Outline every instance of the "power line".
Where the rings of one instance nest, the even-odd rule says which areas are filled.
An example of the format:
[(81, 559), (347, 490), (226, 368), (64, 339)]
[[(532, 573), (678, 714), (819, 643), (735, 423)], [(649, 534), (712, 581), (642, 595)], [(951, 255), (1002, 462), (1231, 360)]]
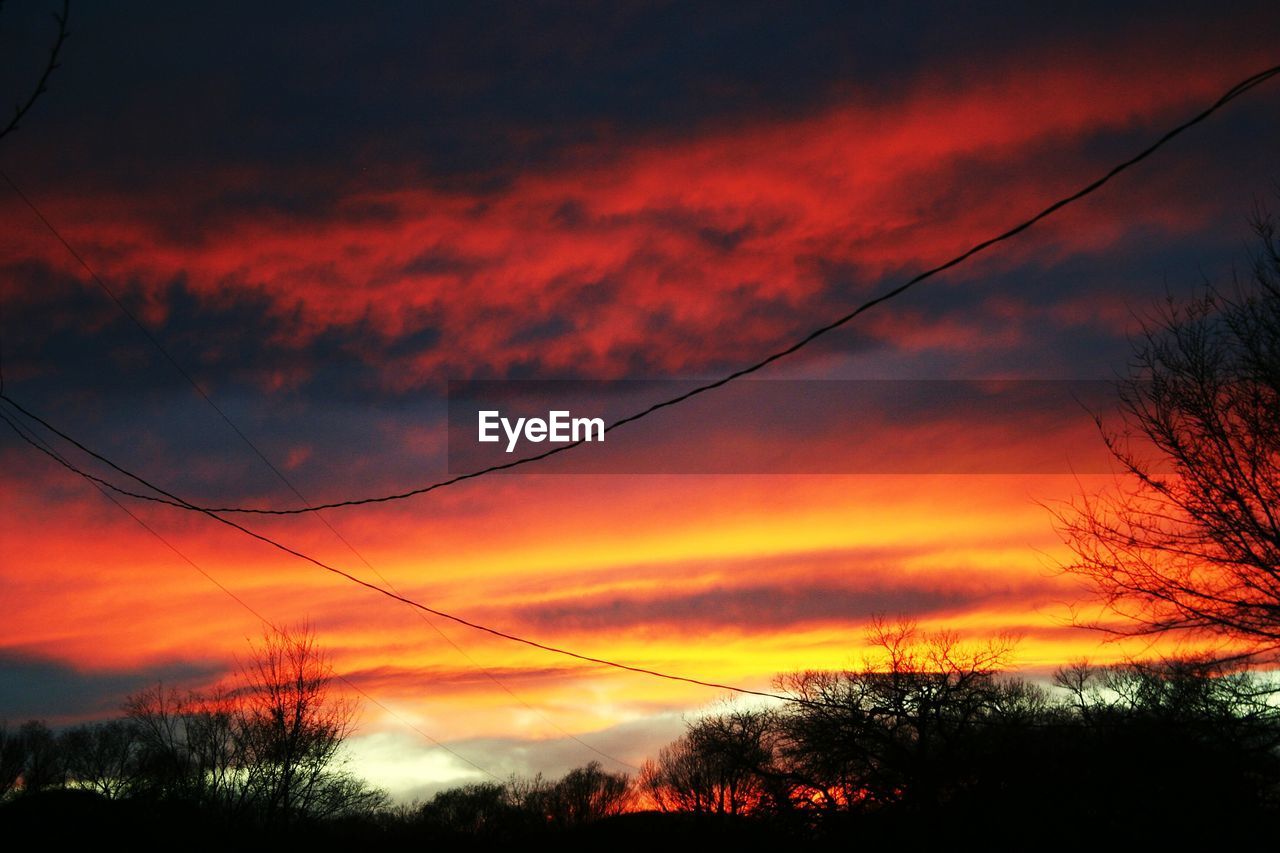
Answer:
[[(531, 704), (513, 690), (486, 667), (479, 663), (460, 645), (437, 625), (426, 613), (416, 609), (411, 609), (415, 614), (461, 656), (478, 672), (518, 703), (539, 716), (546, 723), (566, 737), (588, 750), (618, 765), (639, 771), (640, 767), (601, 750), (561, 726), (543, 710)], [(400, 594), (399, 590), (317, 511), (316, 514), (325, 524), (349, 549), (393, 593)]]
[[(88, 447), (23, 406), (5, 393), (0, 398), (22, 414), (89, 456), (190, 511), (198, 512), (253, 538), (367, 589), (427, 613), (506, 640), (578, 660), (643, 675), (735, 693), (801, 704), (813, 704), (798, 698), (649, 669), (576, 652), (530, 639), (484, 625), (427, 605), (351, 574), (206, 509), (195, 506), (124, 468)], [(51, 455), (59, 464), (76, 474), (98, 483), (105, 482), (56, 455)]]
[[(549, 715), (541, 709), (531, 704), (515, 692), (486, 667), (478, 662), (423, 612), (415, 609), (414, 612), (465, 659), (470, 663), (472, 667), (506, 693), (518, 703), (536, 714), (552, 727), (584, 748), (616, 764), (640, 772), (640, 767), (602, 750), (561, 726)], [(370, 566), (378, 577), (383, 580), (391, 591), (398, 593), (397, 589), (382, 575)]]
[[(279, 632), (279, 628), (271, 621), (193, 560), (116, 498), (96, 478), (88, 477), (100, 493), (198, 573), (257, 619), (269, 629)], [(341, 673), (334, 673), (335, 677), (349, 688), (434, 745), (501, 784), (502, 779), (487, 769), (448, 746), (398, 714)], [(0, 410), (0, 416), (18, 436), (68, 469), (75, 470), (74, 466), (47, 444), (34, 432), (29, 433)]]
[[(1095, 192), (1120, 174), (1144, 160), (1185, 131), (1202, 122), (1232, 101), (1280, 73), (1279, 64), (1248, 77), (1232, 87), (1216, 101), (1197, 115), (1175, 127), (1137, 154), (1115, 166), (1102, 176), (1075, 192), (1049, 205), (1041, 211), (1004, 232), (974, 245), (966, 251), (863, 303), (844, 315), (812, 331), (792, 344), (736, 371), (612, 422), (603, 429), (605, 433), (744, 377), (796, 352), (823, 336), (845, 325), (866, 311), (903, 293), (917, 284), (958, 265), (991, 247), (1017, 236), (1070, 204)], [(336, 508), (398, 501), (440, 489), (489, 474), (512, 469), (555, 456), (580, 446), (586, 442), (580, 439), (534, 455), (468, 472), (426, 485), (387, 495), (344, 500), (298, 508), (281, 509), (234, 506), (216, 507), (188, 505), (186, 509), (224, 513), (244, 513), (274, 515), (291, 515)], [(95, 280), (177, 367), (173, 358), (123, 305), (84, 260), (1, 170), (0, 175), (66, 247)]]

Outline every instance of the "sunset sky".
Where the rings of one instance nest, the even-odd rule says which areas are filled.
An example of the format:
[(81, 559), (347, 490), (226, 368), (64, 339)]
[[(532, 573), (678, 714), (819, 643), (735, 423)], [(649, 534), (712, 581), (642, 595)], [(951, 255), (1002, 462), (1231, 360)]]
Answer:
[[(1045, 13), (1020, 4), (669, 3), (543, 4), (119, 4), (74, 3), (62, 64), (20, 130), (0, 140), (0, 167), (233, 423), (312, 504), (402, 491), (444, 478), (451, 469), (447, 389), (454, 380), (709, 380), (747, 364), (1080, 188), (1210, 104), (1238, 80), (1280, 61), (1280, 18), (1272, 3), (1084, 3)], [(713, 392), (619, 430), (613, 463), (589, 474), (568, 455), (402, 501), (324, 512), (349, 547), (313, 515), (236, 519), (292, 547), (449, 613), (559, 647), (647, 668), (767, 691), (776, 672), (858, 665), (872, 614), (902, 615), (976, 639), (1017, 633), (1016, 667), (1035, 677), (1082, 655), (1102, 662), (1132, 651), (1070, 624), (1092, 602), (1055, 568), (1067, 558), (1048, 506), (1111, 482), (1087, 411), (1031, 401), (959, 405), (947, 388), (985, 389), (984, 380), (1111, 380), (1128, 370), (1132, 338), (1165, 295), (1185, 296), (1246, 266), (1254, 204), (1279, 206), (1280, 82), (1253, 91), (1101, 190), (1019, 237), (885, 304), (756, 376), (778, 390)], [(585, 664), (434, 620), (195, 514), (133, 502), (129, 509), (250, 608), (278, 625), (310, 622), (340, 673), (367, 694), (353, 748), (358, 770), (403, 798), (483, 776), (423, 733), (492, 774), (560, 772), (594, 759), (627, 770), (683, 730), (682, 718), (723, 700), (724, 692)], [(125, 695), (159, 681), (198, 689), (235, 674), (262, 622), (84, 481), (58, 467), (0, 428), (0, 720), (66, 723), (116, 716)], [(27, 205), (0, 182), (0, 338), (5, 392), (126, 467), (199, 504), (297, 508), (295, 496), (110, 299)], [(0, 108), (26, 96), (54, 33), (48, 0), (10, 0), (0, 12)]]

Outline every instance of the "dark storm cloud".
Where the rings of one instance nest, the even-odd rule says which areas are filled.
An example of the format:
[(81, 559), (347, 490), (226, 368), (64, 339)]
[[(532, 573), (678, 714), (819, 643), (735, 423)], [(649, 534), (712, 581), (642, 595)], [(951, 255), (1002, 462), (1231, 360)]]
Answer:
[[(126, 307), (197, 381), (227, 392), (259, 393), (284, 387), (298, 395), (359, 402), (386, 393), (384, 378), (376, 365), (431, 349), (440, 339), (428, 312), (405, 312), (406, 333), (392, 339), (362, 319), (300, 335), (301, 316), (249, 285), (211, 295), (197, 294), (180, 278), (144, 298), (125, 281), (112, 287)], [(91, 394), (136, 395), (187, 393), (190, 386), (131, 320), (94, 286), (73, 282), (37, 261), (0, 266), (0, 274), (14, 283), (6, 300), (5, 365), (11, 379), (56, 378), (59, 383)], [(159, 314), (148, 310), (157, 304), (164, 307)]]
[[(305, 489), (311, 472), (332, 472), (333, 459), (348, 459), (347, 476), (359, 476), (357, 469), (384, 459), (387, 470), (363, 472), (376, 478), (402, 467), (412, 457), (423, 472), (444, 471), (444, 459), (422, 458), (385, 432), (389, 425), (429, 427), (443, 413), (442, 391), (397, 395), (384, 389), (391, 368), (376, 366), (433, 346), (439, 335), (429, 324), (392, 340), (359, 322), (330, 328), (299, 341), (292, 333), (295, 320), (251, 290), (228, 291), (213, 299), (202, 298), (178, 280), (162, 291), (163, 316), (145, 321), (151, 333), (268, 457), (281, 465), (295, 447), (306, 447), (317, 463), (291, 472), (290, 477)], [(36, 413), (52, 417), (83, 442), (184, 496), (234, 500), (247, 495), (272, 496), (281, 486), (171, 364), (105, 296), (34, 264), (0, 270), (21, 283), (5, 304), (4, 371), (11, 391)], [(398, 454), (370, 454), (350, 460), (350, 447), (379, 447), (392, 440)], [(123, 300), (138, 317), (147, 318), (147, 303), (124, 291)], [(20, 446), (6, 425), (0, 424), (0, 447)]]
[(158, 665), (129, 670), (81, 670), (59, 662), (8, 651), (0, 653), (0, 720), (102, 718), (118, 716), (122, 702), (129, 694), (162, 681), (170, 685), (197, 686), (222, 672), (209, 665), (186, 662)]
[[(1057, 40), (1089, 44), (1092, 31), (1113, 39), (1149, 26), (1215, 28), (1204, 6), (1084, 4), (1066, 12), (1028, 11), (1018, 4), (890, 6), (849, 4), (400, 4), (359, 10), (333, 4), (185, 8), (125, 3), (75, 9), (77, 39), (37, 117), (6, 143), (6, 153), (38, 174), (44, 190), (68, 180), (74, 193), (101, 182), (135, 190), (148, 227), (176, 242), (171, 254), (212, 240), (243, 247), (246, 234), (219, 226), (244, 220), (254, 236), (306, 228), (308, 223), (393, 225), (406, 214), (391, 201), (362, 199), (349, 185), (378, 186), (380, 163), (399, 163), (427, 181), (463, 178), (473, 190), (541, 166), (566, 167), (651, 135), (685, 139), (701, 128), (901, 95), (924, 69), (953, 67), (957, 88), (976, 72), (971, 56), (1013, 56)], [(728, 346), (753, 324), (776, 327), (767, 342), (789, 341), (917, 270), (867, 273), (828, 245), (788, 247), (825, 285), (814, 300), (736, 280), (725, 285), (725, 326), (709, 335), (705, 315), (683, 319), (670, 304), (645, 304), (630, 312), (639, 333), (596, 352), (583, 345), (604, 307), (647, 285), (624, 286), (621, 277), (686, 279), (685, 252), (640, 244), (606, 276), (575, 287), (561, 302), (486, 309), (454, 327), (501, 326), (456, 363), (447, 359), (455, 343), (428, 309), (400, 310), (394, 333), (367, 316), (316, 319), (303, 335), (306, 286), (379, 299), (383, 278), (336, 273), (330, 259), (292, 268), (299, 306), (245, 281), (218, 281), (216, 297), (177, 278), (149, 294), (167, 313), (150, 325), (181, 365), (225, 392), (287, 389), (300, 402), (363, 401), (423, 393), (425, 382), (398, 379), (413, 370), (437, 382), (466, 370), (502, 379), (566, 375), (565, 362), (641, 376), (734, 369), (765, 345)], [(138, 384), (137, 367), (157, 358), (108, 304), (78, 289), (55, 302), (48, 269), (20, 263), (3, 271), (18, 282), (6, 307), (6, 359), (18, 376), (59, 372), (68, 384), (105, 391)], [(1158, 292), (1161, 271), (1222, 261), (1216, 250), (1239, 237), (1217, 233), (1183, 249), (1140, 236), (1089, 260), (948, 277), (925, 298), (901, 300), (917, 326), (959, 316), (984, 341), (1027, 326), (984, 310), (991, 295), (1011, 295), (1041, 306), (1104, 279), (1129, 281), (1139, 305)], [(604, 220), (569, 197), (549, 215), (567, 231), (645, 224), (650, 234), (676, 234), (707, 250), (700, 262), (710, 270), (769, 232), (768, 218), (715, 222), (696, 204), (648, 207)], [(1057, 166), (1048, 143), (1022, 163), (965, 162), (920, 227), (922, 244), (934, 225), (963, 223), (974, 197), (992, 198), (1017, 170), (1049, 173)], [(1032, 333), (1056, 355), (1055, 375), (1095, 376), (1127, 354), (1116, 337), (1042, 322)], [(385, 276), (448, 278), (441, 304), (473, 299), (473, 274), (502, 260), (464, 256), (447, 245), (431, 245)], [(819, 343), (811, 353), (861, 355), (891, 348), (895, 336), (859, 325)], [(1078, 141), (1092, 164), (1130, 153), (1146, 134), (1111, 129)], [(0, 28), (6, 39), (40, 40), (42, 3), (7, 4)], [(1045, 368), (1044, 346), (1001, 357), (1000, 369)], [(1250, 185), (1213, 165), (1206, 181), (1235, 181), (1243, 208)], [(149, 388), (172, 388), (183, 381), (169, 369), (153, 369)], [(1257, 126), (1229, 125), (1232, 133), (1275, 136), (1275, 119)], [(492, 367), (475, 353), (505, 349), (519, 353)], [(433, 374), (414, 362), (432, 351), (444, 367)], [(139, 311), (132, 281), (112, 282)], [(120, 214), (108, 196), (97, 214), (108, 220)], [(536, 283), (552, 294), (562, 283), (554, 275)], [(589, 153), (578, 143), (600, 133), (605, 137)], [(161, 195), (174, 210), (145, 213)], [(1260, 7), (1241, 5), (1237, 16), (1261, 16)], [(41, 340), (26, 333), (52, 325)], [(963, 366), (990, 370), (991, 359)]]
[[(335, 3), (224, 3), (205, 7), (125, 2), (74, 6), (73, 39), (51, 95), (30, 122), (18, 151), (49, 180), (68, 174), (93, 182), (149, 184), (161, 176), (227, 164), (314, 165), (327, 169), (326, 178), (289, 182), (255, 201), (302, 214), (357, 172), (402, 181), (406, 162), (424, 179), (497, 185), (520, 171), (580, 155), (582, 145), (638, 134), (685, 134), (695, 127), (769, 115), (795, 115), (842, 97), (866, 102), (894, 97), (924, 68), (948, 68), (963, 78), (975, 57), (1004, 53), (1032, 44), (1119, 30), (1136, 37), (1145, 28), (1204, 18), (1205, 4), (1093, 2), (1060, 8), (1016, 3), (602, 3), (404, 3), (357, 6)], [(7, 3), (0, 29), (15, 61), (3, 80), (17, 87), (45, 40), (47, 2)], [(241, 192), (225, 201), (239, 210), (256, 202)], [(1235, 15), (1260, 15), (1265, 3), (1235, 8)]]

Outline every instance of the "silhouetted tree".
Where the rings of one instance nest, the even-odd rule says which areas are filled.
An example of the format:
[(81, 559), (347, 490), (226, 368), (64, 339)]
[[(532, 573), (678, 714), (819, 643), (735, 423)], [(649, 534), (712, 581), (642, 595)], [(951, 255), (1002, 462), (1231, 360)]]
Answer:
[(772, 712), (760, 710), (735, 710), (723, 714), (710, 716), (690, 722), (684, 735), (674, 743), (661, 749), (656, 760), (647, 760), (642, 766), (637, 786), (657, 809), (667, 811), (737, 815), (757, 811), (763, 808), (775, 809), (786, 797), (779, 795), (775, 765), (776, 718)]
[(21, 773), (22, 787), (25, 792), (34, 792), (50, 788), (61, 787), (66, 781), (66, 765), (58, 739), (44, 722), (32, 720), (23, 724), (18, 731), (18, 737), (23, 753), (23, 765)]
[(2, 799), (15, 789), (21, 777), (25, 761), (25, 750), (18, 731), (10, 729), (7, 723), (0, 722), (0, 799)]
[(309, 628), (295, 630), (271, 629), (242, 666), (242, 684), (201, 693), (182, 693), (162, 685), (131, 696), (125, 706), (138, 740), (133, 765), (132, 789), (140, 796), (193, 802), (235, 819), (254, 819), (270, 825), (291, 825), (294, 821), (370, 812), (385, 803), (385, 794), (368, 786), (345, 769), (341, 748), (354, 723), (354, 706), (331, 693), (332, 668)]
[(243, 701), (239, 692), (226, 686), (216, 686), (209, 691), (188, 696), (182, 719), (182, 747), (185, 752), (185, 768), (191, 779), (190, 788), (198, 799), (211, 804), (217, 809), (230, 814), (241, 813), (256, 806), (247, 766), (254, 758), (248, 751), (248, 735), (243, 721), (244, 713)]
[(61, 733), (59, 739), (66, 765), (69, 783), (97, 792), (111, 800), (130, 794), (135, 777), (135, 763), (140, 742), (137, 727), (129, 721), (113, 720), (105, 722), (74, 727)]
[(513, 798), (512, 787), (496, 783), (474, 783), (438, 792), (419, 812), (420, 819), (435, 833), (446, 836), (468, 836), (480, 838), (506, 837), (527, 831), (543, 822), (542, 817), (529, 807), (534, 799)]
[(1274, 653), (1280, 646), (1280, 250), (1274, 217), (1260, 211), (1253, 222), (1259, 245), (1247, 284), (1238, 280), (1230, 291), (1208, 288), (1199, 298), (1180, 304), (1171, 300), (1161, 317), (1147, 325), (1136, 349), (1132, 377), (1120, 383), (1121, 422), (1115, 430), (1098, 421), (1107, 445), (1126, 476), (1112, 490), (1082, 497), (1056, 512), (1060, 531), (1075, 557), (1065, 570), (1086, 580), (1110, 609), (1126, 618), (1126, 624), (1109, 630), (1141, 634), (1186, 630), (1244, 642), (1254, 654)]
[(976, 646), (964, 646), (952, 632), (922, 635), (911, 621), (891, 625), (877, 618), (869, 637), (882, 654), (857, 671), (806, 671), (783, 676), (777, 682), (799, 700), (780, 720), (779, 756), (793, 782), (792, 798), (798, 808), (828, 813), (908, 802), (927, 809), (949, 796), (956, 781), (963, 778), (976, 736), (994, 723), (1024, 715), (1044, 700), (1038, 689), (1003, 675), (1014, 643), (1007, 636)]
[[(187, 693), (159, 684), (131, 695), (125, 702), (125, 712), (133, 728), (137, 742), (132, 768), (133, 772), (132, 787), (136, 795), (152, 799), (177, 800), (212, 804), (204, 767), (192, 749), (193, 732), (200, 728), (199, 717), (212, 712), (198, 693)], [(236, 759), (228, 757), (228, 764)]]
[(1038, 756), (1070, 783), (1059, 786), (1053, 798), (1067, 808), (1089, 808), (1105, 814), (1107, 802), (1123, 802), (1124, 810), (1112, 809), (1113, 819), (1122, 815), (1135, 824), (1166, 822), (1171, 815), (1195, 815), (1195, 820), (1224, 830), (1273, 816), (1280, 801), (1280, 711), (1275, 674), (1259, 675), (1204, 657), (1159, 660), (1095, 667), (1080, 663), (1059, 669), (1054, 680), (1064, 690), (1068, 725), (1051, 730)]
[(419, 818), (438, 836), (454, 838), (472, 837), (508, 839), (533, 833), (580, 827), (623, 812), (630, 803), (632, 791), (629, 777), (625, 774), (608, 772), (596, 761), (569, 772), (559, 780), (550, 783), (539, 774), (533, 777), (512, 776), (506, 783), (475, 783), (439, 792), (419, 810)]
[[(795, 672), (777, 680), (797, 701), (735, 721), (730, 714), (706, 717), (644, 766), (638, 786), (661, 811), (767, 817), (773, 826), (808, 838), (858, 838), (864, 843), (991, 842), (991, 827), (1001, 826), (1011, 839), (1067, 819), (1109, 841), (1241, 837), (1275, 817), (1280, 801), (1280, 707), (1275, 680), (1228, 668), (1221, 662), (1185, 659), (1099, 668), (1082, 665), (1061, 670), (1056, 692), (1007, 674), (1013, 642), (1007, 638), (965, 645), (951, 632), (921, 633), (912, 623), (875, 621), (870, 638), (878, 651), (857, 670)], [(1184, 825), (1189, 815), (1203, 824), (1204, 832)]]
[(621, 813), (629, 804), (631, 796), (630, 780), (627, 774), (606, 772), (599, 762), (592, 761), (585, 766), (572, 770), (544, 791), (541, 798), (543, 811), (552, 825), (559, 827), (578, 826)]
[(1237, 747), (1266, 753), (1280, 747), (1280, 683), (1273, 677), (1260, 676), (1241, 668), (1234, 669), (1209, 657), (1184, 657), (1097, 667), (1080, 662), (1058, 669), (1053, 680), (1068, 693), (1073, 711), (1086, 723), (1112, 723), (1117, 720), (1178, 728), (1184, 736), (1189, 734), (1215, 742), (1230, 742)]
[(269, 821), (289, 823), (295, 816), (327, 813), (335, 807), (333, 786), (341, 745), (354, 726), (354, 708), (350, 702), (331, 695), (332, 667), (308, 626), (296, 631), (269, 630), (242, 671), (246, 682), (239, 710), (241, 733), (248, 756), (244, 769)]

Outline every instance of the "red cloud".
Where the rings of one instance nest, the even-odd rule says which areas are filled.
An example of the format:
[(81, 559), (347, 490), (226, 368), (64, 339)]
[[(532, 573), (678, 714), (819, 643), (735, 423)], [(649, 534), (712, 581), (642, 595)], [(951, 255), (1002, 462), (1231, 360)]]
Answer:
[[(351, 355), (378, 364), (387, 385), (404, 388), (446, 377), (505, 373), (524, 365), (552, 374), (612, 376), (687, 372), (754, 354), (865, 296), (873, 282), (939, 261), (1097, 175), (1103, 164), (1079, 147), (1100, 134), (1137, 130), (1144, 137), (1203, 103), (1255, 57), (1237, 54), (1208, 74), (1189, 62), (1135, 57), (1119, 66), (1051, 61), (1000, 68), (961, 80), (921, 80), (901, 100), (877, 105), (836, 105), (820, 115), (737, 126), (662, 145), (650, 141), (581, 158), (588, 165), (521, 177), (500, 190), (478, 193), (409, 187), (392, 191), (350, 190), (330, 207), (295, 218), (276, 212), (224, 213), (203, 222), (187, 213), (190, 198), (99, 196), (47, 199), (46, 211), (108, 280), (144, 296), (142, 315), (153, 324), (166, 317), (165, 287), (178, 279), (212, 304), (247, 294), (264, 295), (279, 324), (279, 346), (303, 346), (328, 330), (359, 326), (366, 338), (350, 342)], [(985, 271), (1116, 246), (1133, 227), (1176, 235), (1200, 226), (1208, 212), (1173, 186), (1132, 181), (1104, 218), (1073, 211), (1033, 240), (1003, 248)], [(958, 320), (936, 326), (927, 321), (903, 345), (976, 347), (984, 344)], [(54, 243), (16, 226), (6, 253), (44, 261), (79, 277)], [(426, 328), (437, 332), (433, 343), (391, 356), (389, 344)], [(866, 334), (898, 341), (902, 329), (885, 319), (865, 327)], [(216, 206), (217, 187), (251, 180), (242, 174), (206, 184), (207, 203)], [(5, 224), (19, 226), (25, 214), (9, 207)], [(270, 383), (297, 381), (279, 373)]]

